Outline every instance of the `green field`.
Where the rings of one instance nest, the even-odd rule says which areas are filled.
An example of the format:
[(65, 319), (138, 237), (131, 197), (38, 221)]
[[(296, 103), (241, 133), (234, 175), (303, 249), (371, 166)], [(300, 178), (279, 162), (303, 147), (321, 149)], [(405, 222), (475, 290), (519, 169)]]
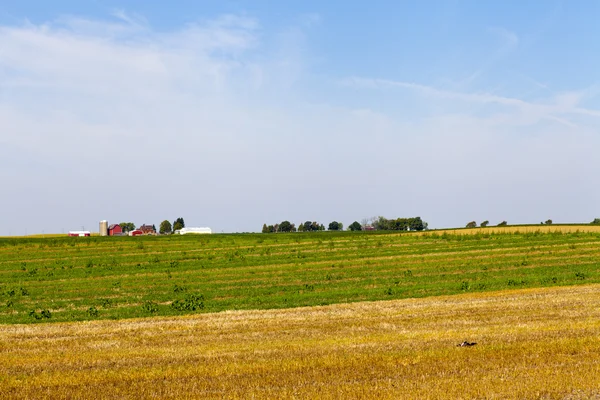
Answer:
[(600, 234), (593, 232), (531, 232), (456, 234), (442, 233), (406, 234), (371, 232), (334, 232), (279, 234), (235, 234), (192, 236), (57, 238), (38, 238), (0, 239), (0, 323), (29, 323), (176, 315), (227, 310), (284, 308), (375, 300), (386, 300), (533, 287), (574, 285), (600, 282)]

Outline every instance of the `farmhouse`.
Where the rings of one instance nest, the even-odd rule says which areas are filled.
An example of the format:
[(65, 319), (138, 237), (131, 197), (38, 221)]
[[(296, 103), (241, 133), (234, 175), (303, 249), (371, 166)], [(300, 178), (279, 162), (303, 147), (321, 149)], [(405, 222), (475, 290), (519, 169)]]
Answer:
[(174, 232), (180, 234), (182, 235), (187, 234), (211, 234), (212, 232), (211, 228), (207, 227), (185, 227), (181, 229)]
[(141, 230), (143, 234), (156, 234), (156, 231), (153, 225), (147, 225), (145, 224), (141, 226), (140, 225), (139, 230)]
[(68, 234), (68, 236), (73, 237), (87, 237), (91, 236), (91, 232), (89, 231), (69, 231)]
[(111, 224), (108, 228), (108, 236), (119, 236), (123, 234), (123, 231), (120, 225), (118, 224)]

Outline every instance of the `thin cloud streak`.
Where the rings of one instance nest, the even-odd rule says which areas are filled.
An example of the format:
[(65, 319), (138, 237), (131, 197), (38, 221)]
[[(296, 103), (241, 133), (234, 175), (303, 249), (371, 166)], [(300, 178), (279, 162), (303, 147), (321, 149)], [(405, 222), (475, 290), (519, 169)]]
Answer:
[(567, 93), (556, 96), (545, 103), (536, 103), (514, 98), (499, 96), (487, 93), (467, 93), (443, 90), (430, 86), (408, 82), (396, 81), (381, 79), (362, 78), (355, 77), (341, 81), (343, 85), (349, 86), (375, 89), (388, 87), (409, 89), (417, 92), (426, 97), (444, 99), (457, 100), (481, 104), (495, 104), (512, 107), (525, 114), (537, 115), (541, 119), (548, 119), (572, 127), (578, 126), (567, 119), (559, 117), (558, 115), (564, 115), (575, 114), (600, 117), (600, 110), (596, 110), (579, 107), (577, 105), (581, 99), (581, 95), (576, 92)]
[(495, 35), (501, 38), (503, 42), (502, 49), (507, 50), (512, 49), (518, 46), (520, 40), (517, 34), (507, 29), (499, 27), (491, 27), (487, 29)]

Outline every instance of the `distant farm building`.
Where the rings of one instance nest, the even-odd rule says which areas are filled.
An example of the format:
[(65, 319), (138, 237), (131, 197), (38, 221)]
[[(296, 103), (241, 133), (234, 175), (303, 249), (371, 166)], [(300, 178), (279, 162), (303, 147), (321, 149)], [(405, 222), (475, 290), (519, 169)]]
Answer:
[(73, 237), (87, 237), (91, 236), (91, 232), (89, 231), (69, 231), (68, 234), (68, 236)]
[(156, 231), (153, 225), (147, 225), (143, 224), (139, 229), (140, 230), (144, 233), (142, 234), (156, 234)]
[(143, 235), (143, 231), (139, 229), (137, 229), (129, 232), (128, 233), (129, 236), (138, 236)]
[(207, 227), (185, 227), (181, 229), (174, 232), (180, 234), (182, 235), (187, 234), (211, 234), (212, 232), (211, 228)]
[(120, 225), (118, 224), (111, 224), (108, 228), (108, 235), (111, 236), (119, 236), (123, 234), (123, 231)]

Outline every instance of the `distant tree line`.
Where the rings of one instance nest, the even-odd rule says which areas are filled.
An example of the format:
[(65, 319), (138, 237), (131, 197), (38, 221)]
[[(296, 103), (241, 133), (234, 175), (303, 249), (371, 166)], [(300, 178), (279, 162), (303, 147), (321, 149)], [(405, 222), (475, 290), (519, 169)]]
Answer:
[(420, 217), (388, 219), (381, 216), (372, 222), (372, 227), (376, 230), (384, 230), (407, 231), (421, 231), (427, 228), (427, 224)]
[[(366, 221), (362, 224), (357, 221), (355, 221), (348, 226), (347, 230), (353, 231), (370, 230), (386, 230), (409, 231), (419, 231), (427, 229), (427, 223), (423, 222), (420, 217), (408, 218), (387, 219), (383, 217), (378, 217), (370, 221)], [(294, 224), (286, 220), (278, 224), (271, 225), (263, 224), (262, 233), (295, 232), (311, 232), (326, 231), (325, 225), (316, 221), (308, 221), (299, 224), (297, 228)], [(341, 222), (333, 221), (328, 224), (327, 230), (332, 231), (341, 231), (345, 228)]]
[[(477, 222), (475, 221), (470, 221), (472, 222), (467, 223), (465, 227), (468, 228), (476, 228), (477, 226)], [(489, 221), (488, 220), (484, 220), (486, 221), (481, 222), (479, 226), (483, 228), (487, 227), (489, 225)], [(497, 226), (506, 226), (508, 225), (507, 221), (503, 221), (499, 223), (498, 222)]]
[[(476, 221), (472, 221), (466, 224), (466, 228), (473, 228), (477, 227), (477, 223)], [(550, 225), (554, 224), (552, 219), (548, 219), (548, 220), (541, 222), (541, 225)], [(596, 218), (589, 224), (596, 225), (600, 225), (600, 218)], [(489, 221), (485, 220), (486, 221), (481, 222), (480, 227), (486, 227), (489, 225)], [(507, 221), (503, 221), (497, 224), (497, 226), (506, 226), (508, 225)]]
[(290, 221), (285, 220), (278, 224), (277, 223), (273, 225), (268, 225), (264, 224), (262, 229), (262, 233), (266, 233), (289, 232), (296, 232), (296, 228), (294, 224), (289, 222)]
[[(477, 227), (477, 223), (476, 221), (472, 221), (468, 223), (467, 223), (465, 227), (468, 228), (475, 228)], [(479, 226), (483, 228), (487, 227), (489, 225), (489, 221), (488, 220), (484, 220), (486, 221), (481, 222)], [(498, 222), (497, 226), (506, 226), (508, 225), (507, 221), (503, 221), (499, 223)], [(552, 223), (550, 219), (550, 223)]]
[(307, 221), (298, 225), (296, 229), (296, 225), (286, 220), (272, 225), (263, 224), (262, 233), (294, 232), (300, 232), (321, 231), (325, 230), (324, 225), (319, 223), (315, 221)]
[[(325, 231), (325, 226), (315, 221), (311, 222), (312, 221), (307, 221), (302, 224), (299, 225), (298, 230), (298, 231), (303, 232)], [(338, 224), (335, 221), (330, 224), (330, 226), (335, 223)]]

